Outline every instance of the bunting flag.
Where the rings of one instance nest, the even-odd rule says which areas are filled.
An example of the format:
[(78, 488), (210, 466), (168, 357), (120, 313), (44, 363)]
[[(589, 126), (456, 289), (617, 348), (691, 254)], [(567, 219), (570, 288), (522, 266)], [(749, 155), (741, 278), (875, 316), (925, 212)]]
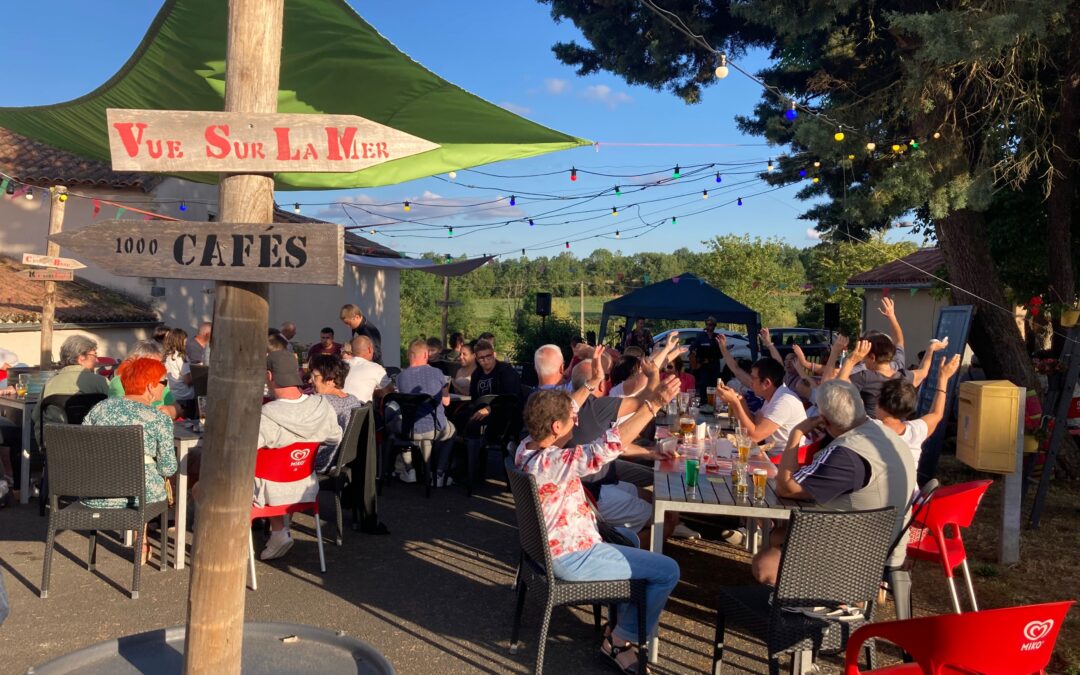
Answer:
[(14, 199), (19, 197), (26, 193), (29, 188), (26, 185), (18, 187), (12, 194), (10, 198)]
[(119, 207), (116, 213), (116, 219), (121, 219), (126, 212), (126, 209), (122, 207)]
[(680, 279), (679, 277), (672, 277), (671, 279), (672, 283), (677, 284), (679, 283)]
[(148, 214), (144, 214), (142, 218), (143, 221), (149, 221), (153, 219), (153, 216), (152, 216)]
[(919, 290), (918, 288), (913, 288), (909, 289), (909, 295), (914, 298), (917, 294)]
[(93, 199), (92, 202), (93, 209), (92, 212), (92, 217), (95, 218), (99, 216), (101, 209), (101, 202), (97, 199)]
[(891, 289), (886, 287), (882, 289), (882, 297), (888, 297), (889, 293), (890, 293)]
[(0, 181), (0, 194), (3, 194), (6, 190), (9, 184), (9, 179), (5, 178)]

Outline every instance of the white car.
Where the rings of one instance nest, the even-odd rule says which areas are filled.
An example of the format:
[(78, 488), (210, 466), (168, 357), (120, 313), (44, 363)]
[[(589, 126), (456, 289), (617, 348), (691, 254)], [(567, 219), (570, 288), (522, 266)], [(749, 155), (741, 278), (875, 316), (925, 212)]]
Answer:
[[(715, 346), (715, 342), (708, 337), (704, 329), (695, 327), (673, 329), (662, 332), (653, 337), (654, 346), (667, 339), (667, 337), (673, 330), (678, 332), (680, 345), (690, 348), (694, 348), (698, 346)], [(733, 357), (737, 359), (752, 359), (749, 340), (745, 335), (733, 331), (717, 330), (716, 333), (723, 333), (726, 337), (729, 350)]]

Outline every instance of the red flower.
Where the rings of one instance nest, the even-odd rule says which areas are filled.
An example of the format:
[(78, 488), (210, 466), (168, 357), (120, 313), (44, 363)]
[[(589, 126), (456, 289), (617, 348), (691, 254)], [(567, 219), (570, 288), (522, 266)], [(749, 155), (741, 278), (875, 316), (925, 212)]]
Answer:
[(538, 488), (538, 493), (539, 497), (542, 502), (548, 500), (558, 493), (558, 487), (553, 483), (545, 483)]

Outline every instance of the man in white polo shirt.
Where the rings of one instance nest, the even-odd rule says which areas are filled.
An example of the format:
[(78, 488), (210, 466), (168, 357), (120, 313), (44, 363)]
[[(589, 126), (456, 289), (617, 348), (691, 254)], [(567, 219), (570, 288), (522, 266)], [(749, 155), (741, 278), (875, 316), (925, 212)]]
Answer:
[(741, 425), (755, 443), (773, 441), (775, 451), (783, 451), (791, 430), (806, 418), (805, 408), (796, 393), (783, 384), (785, 372), (784, 366), (773, 358), (761, 358), (752, 365), (750, 376), (750, 384), (754, 394), (766, 402), (755, 415), (751, 415), (742, 398), (734, 389), (723, 385), (719, 391), (724, 401), (729, 405), (732, 415)]
[(354, 396), (363, 403), (371, 402), (377, 390), (381, 396), (392, 385), (384, 367), (373, 361), (374, 355), (374, 344), (370, 337), (363, 335), (359, 335), (353, 338), (351, 345), (353, 357), (344, 359), (349, 368), (342, 391)]

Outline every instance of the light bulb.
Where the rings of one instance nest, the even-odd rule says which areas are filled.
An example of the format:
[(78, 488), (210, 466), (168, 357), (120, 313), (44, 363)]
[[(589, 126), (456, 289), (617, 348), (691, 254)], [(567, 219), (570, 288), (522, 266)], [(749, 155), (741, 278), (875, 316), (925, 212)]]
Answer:
[(729, 74), (729, 68), (728, 68), (725, 54), (720, 54), (719, 56), (718, 65), (714, 71), (715, 75), (718, 79), (725, 79)]
[(917, 141), (914, 139), (909, 140), (909, 144), (912, 148), (913, 149), (918, 149), (919, 145)]
[(377, 234), (376, 230), (374, 229), (370, 229), (369, 232), (372, 236), (373, 235)]
[(715, 182), (717, 183), (721, 183), (722, 181), (722, 177), (720, 173), (717, 173), (715, 177)]
[(615, 234), (615, 238), (617, 239), (621, 239), (621, 236), (619, 231), (616, 231)]
[(679, 165), (675, 165), (673, 172), (672, 177), (677, 179), (681, 177), (681, 173)]
[(743, 205), (743, 201), (741, 197), (737, 199), (737, 204), (738, 206), (742, 206)]
[(617, 207), (612, 207), (612, 216), (617, 216), (618, 214)]
[(15, 186), (13, 181), (7, 183), (6, 194), (11, 195), (13, 195), (15, 191)]
[(451, 171), (448, 173), (448, 177), (452, 180), (456, 179), (457, 175), (456, 171)]
[(452, 261), (452, 257), (448, 252), (445, 257), (445, 261), (448, 263)]
[(403, 209), (406, 213), (407, 212), (411, 211), (411, 205), (409, 201), (405, 201), (403, 204)]
[(820, 178), (817, 176), (815, 176), (812, 182), (815, 183), (815, 184), (820, 182)]
[(568, 241), (565, 244), (565, 248), (568, 249), (570, 248), (570, 245)]
[(526, 251), (524, 248), (522, 249), (521, 250), (523, 258), (526, 254)]
[(872, 142), (868, 142), (866, 145), (866, 149), (871, 152), (875, 151), (876, 149), (876, 143)]
[(186, 204), (184, 201), (180, 201), (179, 209), (182, 213), (183, 212), (187, 210)]
[(936, 139), (940, 139), (941, 135), (940, 132), (934, 132), (933, 134), (933, 138)]
[(673, 225), (677, 224), (677, 217), (672, 217), (672, 225)]
[(806, 171), (805, 169), (801, 169), (799, 172), (799, 176), (801, 177), (805, 177), (806, 175)]
[(452, 227), (448, 227), (448, 236), (452, 237), (453, 235), (453, 227), (451, 226)]
[(703, 189), (702, 198), (707, 200), (708, 198), (708, 191)]
[(834, 140), (838, 142), (840, 142), (844, 140), (845, 136), (844, 132), (840, 130), (838, 130), (834, 135)]
[(771, 173), (774, 169), (774, 164), (772, 159), (771, 158), (768, 160), (767, 169)]
[(821, 166), (821, 162), (819, 161), (815, 161), (812, 165), (816, 168), (820, 168)]
[(516, 206), (516, 196), (512, 195), (509, 202), (510, 206)]
[(68, 198), (68, 196), (66, 192), (62, 193), (60, 193), (58, 197), (58, 201), (62, 202), (66, 202)]
[(786, 110), (784, 114), (786, 119), (789, 121), (794, 121), (798, 117), (798, 113), (796, 109), (796, 105), (794, 101), (792, 101), (788, 110)]
[(577, 179), (577, 172), (576, 168), (572, 168), (570, 172), (570, 180), (572, 181), (576, 181)]
[(528, 223), (530, 227), (534, 226), (534, 220), (530, 218), (528, 221)]
[(849, 154), (848, 156), (848, 160), (853, 160), (855, 159), (855, 155), (853, 154)]
[(621, 191), (620, 186), (616, 185), (614, 191), (615, 195), (617, 196), (621, 196)]
[(295, 203), (294, 206), (294, 213), (299, 214), (301, 213), (301, 207), (300, 203)]
[(29, 187), (24, 195), (26, 200), (33, 200), (34, 198), (33, 190)]
[(898, 153), (901, 151), (901, 146), (898, 144), (893, 144), (891, 147), (892, 151)]

